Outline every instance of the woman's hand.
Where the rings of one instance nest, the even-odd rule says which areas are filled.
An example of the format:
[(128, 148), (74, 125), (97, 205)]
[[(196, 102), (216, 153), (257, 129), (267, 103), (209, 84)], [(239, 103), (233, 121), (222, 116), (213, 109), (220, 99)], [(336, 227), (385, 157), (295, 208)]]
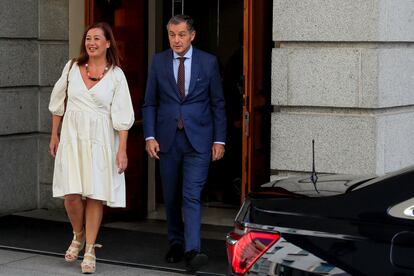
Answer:
[(121, 174), (125, 171), (128, 165), (128, 160), (127, 156), (126, 151), (122, 150), (118, 150), (118, 152), (116, 158), (116, 164), (118, 169), (118, 173)]
[(49, 147), (49, 151), (53, 158), (55, 159), (58, 148), (59, 143), (59, 139), (58, 135), (51, 135), (51, 137)]

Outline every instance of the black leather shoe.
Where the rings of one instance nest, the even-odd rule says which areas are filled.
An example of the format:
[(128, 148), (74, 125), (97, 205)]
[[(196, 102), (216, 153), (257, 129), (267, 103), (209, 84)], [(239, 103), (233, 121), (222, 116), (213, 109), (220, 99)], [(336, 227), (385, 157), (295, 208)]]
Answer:
[(175, 263), (179, 262), (183, 259), (184, 253), (184, 248), (182, 244), (176, 243), (171, 245), (165, 257), (165, 260), (169, 263)]
[(191, 251), (185, 253), (185, 258), (187, 270), (190, 271), (194, 272), (200, 269), (202, 266), (207, 264), (208, 262), (208, 256), (204, 253), (199, 252), (195, 250), (191, 250)]

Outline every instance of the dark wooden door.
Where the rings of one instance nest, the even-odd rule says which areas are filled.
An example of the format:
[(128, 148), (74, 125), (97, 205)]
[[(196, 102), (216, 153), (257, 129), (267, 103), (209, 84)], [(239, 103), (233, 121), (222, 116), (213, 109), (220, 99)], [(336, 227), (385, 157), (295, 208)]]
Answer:
[(270, 172), (270, 132), (271, 128), (270, 117), (271, 111), (270, 107), (271, 89), (270, 90), (271, 76), (272, 22), (272, 1), (264, 0), (244, 0), (244, 22), (243, 51), (243, 59), (244, 89), (242, 154), (242, 160), (243, 164), (242, 173), (242, 185), (241, 200), (243, 200), (248, 192), (253, 191), (260, 185), (269, 180)]
[(86, 13), (85, 20), (87, 25), (100, 21), (105, 21), (111, 25), (122, 58), (121, 63), (121, 67), (125, 74), (128, 82), (134, 108), (136, 122), (129, 132), (127, 150), (129, 162), (126, 174), (126, 208), (105, 208), (105, 214), (104, 218), (108, 220), (119, 219), (137, 219), (146, 217), (147, 213), (147, 159), (146, 155), (142, 129), (141, 109), (142, 101), (144, 95), (147, 72), (147, 36), (146, 32), (147, 28), (147, 5), (145, 0), (116, 0), (112, 1), (86, 0)]

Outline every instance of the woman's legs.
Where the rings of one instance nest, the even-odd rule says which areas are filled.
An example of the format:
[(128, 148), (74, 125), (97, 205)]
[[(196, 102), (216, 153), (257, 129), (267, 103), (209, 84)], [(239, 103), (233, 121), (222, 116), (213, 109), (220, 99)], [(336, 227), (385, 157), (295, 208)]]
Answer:
[(84, 237), (86, 237), (86, 245), (84, 259), (81, 264), (82, 272), (85, 273), (94, 273), (96, 268), (95, 259), (95, 244), (101, 223), (103, 214), (103, 205), (102, 201), (88, 198), (83, 202), (81, 195), (75, 194), (70, 194), (65, 196), (64, 204), (75, 234), (74, 239), (77, 240), (72, 242), (64, 258), (69, 262), (72, 262), (76, 260), (80, 250), (83, 246)]
[(86, 241), (86, 243), (84, 258), (81, 264), (82, 273), (94, 273), (96, 268), (95, 246), (100, 247), (102, 246), (94, 244), (101, 224), (103, 212), (103, 206), (102, 201), (86, 198), (85, 217)]
[(103, 206), (102, 201), (89, 198), (86, 199), (85, 213), (85, 217), (86, 239), (86, 243), (89, 244), (95, 244), (96, 238), (101, 224), (103, 213)]
[[(86, 199), (86, 202), (83, 201), (81, 195), (75, 194), (70, 194), (65, 196), (64, 205), (70, 221), (74, 232), (78, 233), (82, 232), (84, 223), (85, 220), (86, 236), (86, 243), (90, 244), (94, 244), (99, 230), (102, 219), (103, 211), (103, 206), (102, 201), (89, 198)], [(79, 242), (85, 233), (81, 233), (78, 238)]]
[(84, 216), (84, 209), (85, 209), (83, 201), (81, 195), (75, 194), (69, 194), (64, 196), (64, 205), (68, 216), (72, 226), (74, 232), (79, 234), (80, 235), (76, 235), (77, 240), (80, 241), (82, 240), (84, 233), (82, 232), (83, 228)]
[(74, 237), (65, 255), (65, 260), (68, 262), (73, 262), (78, 258), (79, 252), (83, 248), (84, 242), (84, 238), (85, 234), (83, 230), (84, 212), (84, 204), (82, 199), (80, 195), (76, 194), (70, 194), (65, 196), (64, 205), (73, 229)]

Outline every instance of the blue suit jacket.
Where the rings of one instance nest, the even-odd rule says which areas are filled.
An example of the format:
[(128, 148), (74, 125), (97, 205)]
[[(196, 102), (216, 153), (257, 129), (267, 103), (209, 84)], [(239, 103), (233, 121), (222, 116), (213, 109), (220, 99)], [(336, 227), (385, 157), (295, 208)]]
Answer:
[(159, 144), (161, 152), (167, 152), (170, 148), (177, 130), (177, 122), (181, 114), (184, 124), (184, 129), (191, 144), (197, 152), (206, 152), (211, 150), (214, 141), (225, 142), (226, 138), (226, 121), (225, 104), (219, 71), (218, 63), (216, 57), (193, 47), (191, 70), (191, 78), (188, 93), (184, 100), (180, 99), (178, 88), (173, 71), (173, 54), (172, 50), (167, 50), (154, 56), (148, 77), (144, 103), (142, 109), (143, 115), (144, 137), (155, 137)]

